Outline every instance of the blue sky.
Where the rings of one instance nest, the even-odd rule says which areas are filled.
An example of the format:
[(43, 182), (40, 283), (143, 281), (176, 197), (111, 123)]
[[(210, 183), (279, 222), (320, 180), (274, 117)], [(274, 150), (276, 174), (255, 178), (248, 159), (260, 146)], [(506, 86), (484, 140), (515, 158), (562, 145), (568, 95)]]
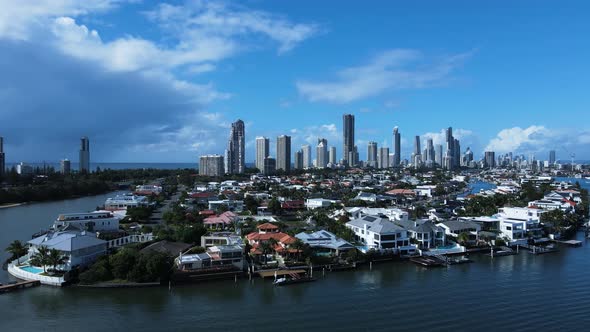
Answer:
[(590, 25), (587, 14), (590, 7), (585, 1), (261, 1), (225, 2), (179, 1), (168, 2), (104, 0), (0, 1), (0, 135), (4, 137), (8, 161), (53, 161), (65, 158), (76, 160), (79, 136), (90, 136), (92, 160), (110, 162), (191, 162), (204, 153), (223, 153), (231, 122), (239, 118), (246, 122), (247, 160), (254, 160), (254, 137), (262, 135), (270, 137), (273, 144), (279, 134), (291, 134), (294, 149), (323, 137), (340, 152), (342, 144), (342, 113), (356, 114), (356, 138), (362, 160), (366, 157), (366, 142), (373, 140), (391, 147), (391, 128), (400, 126), (403, 154), (410, 154), (414, 135), (442, 141), (442, 129), (452, 125), (464, 148), (470, 146), (479, 157), (486, 148), (498, 152), (532, 153), (545, 160), (549, 149), (557, 150), (558, 158), (566, 158), (567, 150), (589, 160), (590, 128), (587, 120), (590, 103), (590, 47), (586, 38)]

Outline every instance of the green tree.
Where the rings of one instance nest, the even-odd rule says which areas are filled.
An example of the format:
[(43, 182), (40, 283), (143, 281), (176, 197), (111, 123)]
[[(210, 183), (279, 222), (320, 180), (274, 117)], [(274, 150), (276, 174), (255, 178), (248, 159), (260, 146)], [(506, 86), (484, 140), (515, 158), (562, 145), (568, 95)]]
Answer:
[(289, 247), (292, 249), (297, 250), (297, 260), (300, 260), (301, 258), (301, 254), (304, 248), (305, 244), (300, 239), (296, 238), (296, 239)]
[(54, 270), (56, 270), (58, 265), (62, 265), (67, 261), (67, 257), (60, 251), (53, 248), (49, 250), (48, 257), (48, 265), (53, 267)]
[(275, 198), (274, 198), (270, 200), (268, 204), (268, 208), (272, 213), (276, 215), (280, 215), (282, 211), (281, 203)]
[(273, 248), (269, 242), (262, 242), (261, 244), (260, 242), (260, 247), (259, 247), (264, 257), (264, 264), (266, 265), (268, 260), (267, 255), (268, 253), (272, 252)]
[(112, 271), (113, 277), (117, 279), (127, 280), (135, 264), (138, 259), (138, 254), (137, 250), (132, 249), (128, 248), (123, 248), (118, 252), (110, 257), (110, 261), (109, 261)]
[(28, 250), (27, 246), (20, 241), (18, 240), (14, 240), (6, 249), (6, 251), (12, 255), (10, 259), (11, 261), (15, 259), (18, 259), (17, 264), (20, 264), (20, 257), (21, 257), (27, 254)]
[(465, 232), (463, 232), (458, 235), (457, 240), (461, 245), (466, 245), (468, 243), (469, 239), (469, 234)]
[(36, 266), (42, 266), (45, 274), (46, 270), (46, 266), (50, 264), (49, 261), (49, 254), (50, 250), (45, 246), (41, 246), (37, 248), (37, 252), (35, 252), (31, 258), (31, 263)]

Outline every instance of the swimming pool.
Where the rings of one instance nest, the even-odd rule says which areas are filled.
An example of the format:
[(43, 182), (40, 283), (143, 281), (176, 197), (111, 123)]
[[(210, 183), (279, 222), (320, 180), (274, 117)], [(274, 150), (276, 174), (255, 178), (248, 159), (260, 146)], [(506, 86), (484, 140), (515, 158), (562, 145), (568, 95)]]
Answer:
[(38, 268), (33, 266), (23, 266), (25, 267), (20, 267), (20, 269), (24, 270), (24, 271), (36, 274), (39, 274), (43, 272), (43, 269)]

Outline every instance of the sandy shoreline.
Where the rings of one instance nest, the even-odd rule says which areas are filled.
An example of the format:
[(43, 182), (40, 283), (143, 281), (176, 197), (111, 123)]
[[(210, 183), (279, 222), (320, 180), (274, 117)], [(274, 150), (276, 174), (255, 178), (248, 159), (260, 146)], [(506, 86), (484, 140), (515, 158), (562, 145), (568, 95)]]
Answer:
[(20, 206), (25, 204), (27, 203), (16, 203), (12, 204), (0, 205), (0, 209), (9, 208)]

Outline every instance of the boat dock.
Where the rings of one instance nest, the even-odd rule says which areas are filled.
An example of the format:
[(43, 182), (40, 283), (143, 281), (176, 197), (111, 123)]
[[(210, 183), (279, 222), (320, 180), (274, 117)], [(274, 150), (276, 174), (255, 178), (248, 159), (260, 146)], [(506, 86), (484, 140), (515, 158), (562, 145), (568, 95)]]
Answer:
[(19, 282), (12, 284), (4, 285), (0, 286), (0, 293), (4, 293), (9, 292), (15, 290), (29, 288), (38, 286), (41, 284), (39, 280), (36, 280), (32, 281), (27, 281)]
[(261, 271), (257, 272), (263, 279), (269, 277), (274, 278), (275, 276), (280, 277), (295, 274), (302, 274), (306, 273), (306, 270), (273, 270)]
[(529, 253), (536, 255), (550, 253), (557, 252), (558, 250), (554, 248), (537, 246), (533, 245), (524, 244), (518, 246), (529, 250)]
[(490, 253), (489, 253), (485, 255), (493, 258), (494, 257), (500, 257), (516, 255), (518, 253), (513, 250), (513, 249), (506, 247), (502, 247), (498, 250), (494, 251), (494, 248), (490, 249)]
[(435, 256), (417, 256), (419, 257), (414, 257), (410, 258), (411, 262), (416, 264), (428, 267), (439, 267), (444, 266), (446, 265), (446, 261), (442, 259)]
[(561, 244), (563, 244), (567, 245), (571, 247), (581, 247), (582, 245), (582, 241), (575, 240), (571, 240), (563, 241), (555, 240), (554, 242)]

